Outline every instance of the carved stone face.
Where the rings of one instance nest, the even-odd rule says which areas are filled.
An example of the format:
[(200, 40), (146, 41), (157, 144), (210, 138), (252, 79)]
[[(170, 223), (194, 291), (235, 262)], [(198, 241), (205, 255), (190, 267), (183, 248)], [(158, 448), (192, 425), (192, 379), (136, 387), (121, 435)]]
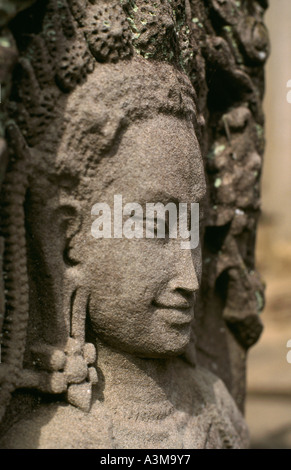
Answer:
[[(84, 224), (85, 229), (75, 238), (73, 249), (78, 254), (89, 293), (89, 311), (93, 332), (101, 339), (113, 346), (141, 357), (161, 357), (181, 354), (190, 340), (191, 323), (194, 316), (194, 301), (201, 277), (201, 255), (200, 246), (193, 250), (181, 249), (181, 238), (173, 239), (144, 238), (138, 239), (94, 239), (90, 230), (94, 217)], [(96, 178), (91, 178), (90, 185), (93, 197), (92, 204), (106, 202), (113, 209), (114, 195), (122, 195), (123, 203), (138, 202), (143, 208), (147, 202), (168, 204), (168, 202), (187, 203), (199, 202), (203, 198), (205, 190), (204, 171), (199, 147), (193, 127), (185, 121), (169, 116), (161, 116), (133, 124), (125, 133), (115, 155), (103, 159), (98, 167)], [(100, 192), (100, 180), (106, 186)], [(91, 207), (87, 207), (90, 216)]]

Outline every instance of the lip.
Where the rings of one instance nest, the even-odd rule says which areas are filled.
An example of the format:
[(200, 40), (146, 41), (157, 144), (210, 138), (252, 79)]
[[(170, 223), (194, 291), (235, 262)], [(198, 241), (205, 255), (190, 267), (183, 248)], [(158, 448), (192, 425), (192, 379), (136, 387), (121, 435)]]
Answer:
[(187, 303), (189, 302), (185, 303), (186, 302), (179, 304), (167, 305), (159, 303), (154, 301), (153, 304), (155, 306), (159, 308), (165, 309), (178, 310), (188, 310), (193, 308), (193, 304)]
[(194, 318), (194, 305), (187, 303), (175, 304), (171, 305), (167, 305), (154, 302), (154, 306), (160, 310), (169, 310), (169, 316), (167, 319), (170, 324), (174, 326), (178, 326), (182, 327), (190, 324)]

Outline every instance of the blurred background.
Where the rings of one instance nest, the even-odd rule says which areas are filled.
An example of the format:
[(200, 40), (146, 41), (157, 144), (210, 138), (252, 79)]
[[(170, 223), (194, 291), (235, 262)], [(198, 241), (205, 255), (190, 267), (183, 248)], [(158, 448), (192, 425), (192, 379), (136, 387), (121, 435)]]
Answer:
[[(257, 267), (266, 283), (266, 306), (262, 315), (265, 328), (260, 340), (250, 351), (248, 365), (248, 397), (246, 405), (246, 418), (250, 429), (253, 448), (291, 448), (291, 365), (287, 361), (287, 343), (291, 338), (291, 0), (270, 0), (270, 6), (264, 19), (269, 30), (271, 45), (271, 55), (266, 67), (266, 93), (264, 103), (266, 118), (266, 138), (267, 142), (263, 172), (262, 193), (263, 211), (258, 232), (257, 247)], [(286, 98), (289, 93), (289, 104)]]

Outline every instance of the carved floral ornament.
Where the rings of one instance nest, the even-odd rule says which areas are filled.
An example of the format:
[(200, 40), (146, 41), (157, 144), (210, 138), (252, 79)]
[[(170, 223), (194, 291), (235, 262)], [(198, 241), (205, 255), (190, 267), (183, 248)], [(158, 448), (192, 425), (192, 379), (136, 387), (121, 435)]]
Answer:
[[(219, 0), (193, 2), (186, 0), (71, 1), (39, 1), (18, 15), (2, 33), (8, 42), (0, 51), (15, 61), (17, 45), (18, 59), (11, 77), (12, 66), (0, 68), (6, 85), (4, 121), (10, 158), (2, 187), (2, 228), (5, 301), (2, 306), (1, 416), (6, 430), (9, 415), (9, 403), (15, 390), (35, 390), (43, 394), (55, 394), (81, 410), (90, 411), (95, 388), (103, 388), (102, 351), (96, 359), (96, 337), (133, 356), (153, 358), (179, 356), (192, 368), (202, 365), (222, 379), (239, 407), (243, 409), (245, 381), (245, 352), (259, 337), (262, 327), (258, 314), (263, 308), (263, 286), (254, 265), (254, 236), (259, 210), (259, 185), (263, 147), (263, 118), (261, 104), (263, 85), (262, 67), (268, 55), (268, 37), (262, 18), (267, 2)], [(142, 186), (147, 196), (170, 192), (180, 200), (187, 196), (190, 202), (200, 202), (205, 214), (201, 228), (203, 276), (200, 292), (201, 254), (183, 258), (185, 277), (179, 276), (177, 251), (166, 246), (166, 258), (158, 248), (154, 259), (161, 260), (150, 283), (144, 263), (134, 250), (131, 259), (123, 246), (96, 248), (96, 241), (88, 238), (91, 208), (94, 203), (121, 190), (129, 198), (142, 197)], [(176, 304), (178, 290), (189, 302), (189, 293), (196, 293), (195, 322), (182, 334), (164, 336), (158, 323), (155, 331), (140, 319), (161, 305)], [(157, 248), (142, 247), (150, 260)], [(109, 278), (116, 267), (116, 284)], [(7, 150), (3, 134), (2, 159)], [(224, 441), (225, 446), (240, 445)], [(147, 298), (146, 292), (152, 293), (153, 299)]]

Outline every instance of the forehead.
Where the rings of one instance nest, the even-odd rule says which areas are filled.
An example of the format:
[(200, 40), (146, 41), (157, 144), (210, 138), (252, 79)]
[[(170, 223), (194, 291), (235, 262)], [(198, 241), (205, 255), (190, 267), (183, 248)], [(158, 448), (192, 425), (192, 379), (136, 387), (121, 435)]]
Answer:
[(198, 202), (205, 196), (205, 183), (203, 163), (198, 142), (192, 125), (183, 120), (170, 116), (159, 115), (158, 117), (134, 124), (125, 132), (117, 152), (114, 157), (105, 158), (102, 172), (111, 174), (111, 182), (103, 193), (105, 197), (114, 194), (122, 194), (126, 202), (145, 202), (169, 200), (184, 202)]

